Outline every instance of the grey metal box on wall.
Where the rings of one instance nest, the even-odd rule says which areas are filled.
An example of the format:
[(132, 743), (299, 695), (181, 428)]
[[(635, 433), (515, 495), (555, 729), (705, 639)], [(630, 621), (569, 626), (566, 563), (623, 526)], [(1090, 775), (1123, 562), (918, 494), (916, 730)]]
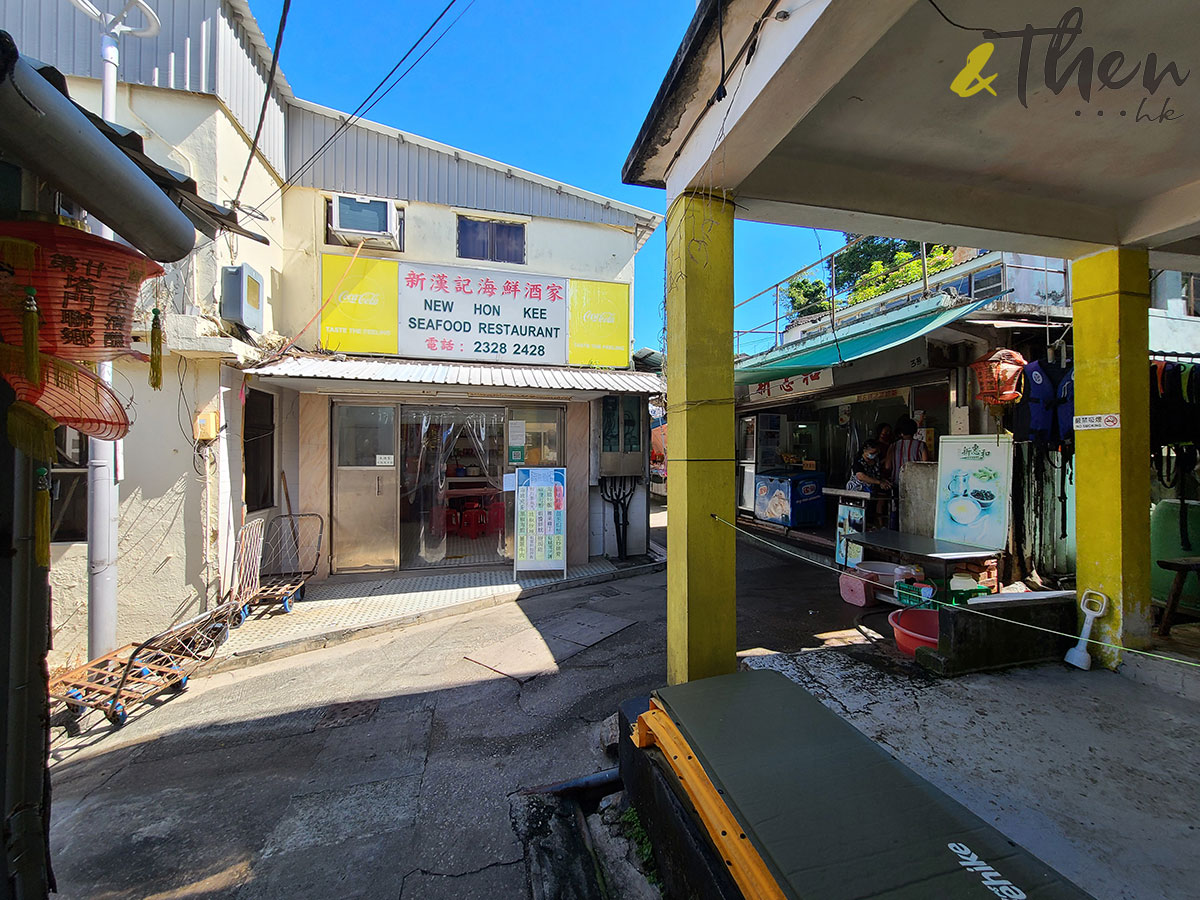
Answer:
[(261, 333), (264, 325), (263, 308), (265, 301), (265, 289), (262, 276), (246, 263), (235, 266), (222, 266), (220, 313), (223, 319), (238, 323), (253, 331)]

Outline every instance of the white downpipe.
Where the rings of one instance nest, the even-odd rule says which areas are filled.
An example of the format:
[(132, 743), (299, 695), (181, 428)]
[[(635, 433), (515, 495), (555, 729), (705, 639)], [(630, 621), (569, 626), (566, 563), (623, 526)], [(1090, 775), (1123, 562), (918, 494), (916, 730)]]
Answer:
[[(117, 648), (117, 570), (120, 461), (124, 459), (118, 442), (89, 439), (88, 492), (89, 515), (88, 528), (89, 581), (88, 586), (88, 653), (91, 660)], [(118, 37), (126, 33), (139, 37), (155, 37), (160, 29), (159, 19), (144, 0), (130, 0), (116, 16), (104, 13), (88, 0), (70, 0), (76, 7), (99, 24), (101, 35), (102, 86), (101, 118), (114, 123), (116, 116), (116, 96), (119, 59)], [(138, 30), (123, 23), (135, 7), (141, 11), (146, 21), (146, 25)], [(98, 378), (108, 387), (112, 384), (112, 362), (102, 362), (97, 365)], [(97, 233), (107, 240), (113, 240), (113, 230), (101, 223)]]

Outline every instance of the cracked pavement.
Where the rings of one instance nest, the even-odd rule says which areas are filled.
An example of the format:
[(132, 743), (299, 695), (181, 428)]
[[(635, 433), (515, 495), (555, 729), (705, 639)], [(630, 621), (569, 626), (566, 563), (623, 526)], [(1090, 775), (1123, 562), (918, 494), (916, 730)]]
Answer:
[[(655, 573), (509, 603), (233, 672), (196, 678), (186, 693), (133, 713), (124, 729), (114, 731), (101, 719), (76, 739), (57, 734), (54, 742), (52, 849), (61, 898), (162, 900), (312, 898), (413, 900), (533, 897), (522, 842), (512, 819), (512, 798), (521, 788), (575, 778), (615, 765), (602, 749), (602, 724), (622, 701), (665, 683), (665, 573)], [(821, 644), (811, 634), (848, 626), (857, 611), (834, 600), (834, 576), (801, 598), (796, 588), (797, 564), (742, 546), (739, 550), (739, 622), (744, 645), (794, 649)], [(466, 659), (466, 655), (578, 607), (631, 619), (634, 624), (559, 663), (558, 670), (521, 683)], [(374, 699), (339, 719), (326, 711), (333, 706)]]

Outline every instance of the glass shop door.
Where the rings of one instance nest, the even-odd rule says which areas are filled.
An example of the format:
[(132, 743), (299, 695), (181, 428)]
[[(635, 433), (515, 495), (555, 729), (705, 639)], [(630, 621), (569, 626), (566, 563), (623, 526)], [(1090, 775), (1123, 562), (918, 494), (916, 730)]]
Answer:
[(332, 568), (335, 573), (398, 569), (398, 495), (397, 418), (395, 405), (364, 405), (334, 404), (334, 460), (332, 514)]

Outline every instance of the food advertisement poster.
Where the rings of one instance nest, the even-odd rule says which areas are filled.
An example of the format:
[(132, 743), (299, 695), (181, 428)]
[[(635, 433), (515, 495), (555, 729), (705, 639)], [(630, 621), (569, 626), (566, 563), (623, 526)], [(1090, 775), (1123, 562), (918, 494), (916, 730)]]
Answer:
[(322, 296), (330, 300), (321, 314), (320, 339), (322, 348), (337, 352), (393, 355), (397, 353), (398, 281), (398, 262), (375, 259), (357, 259), (341, 255), (323, 254), (322, 259)]
[(1002, 550), (1007, 544), (1009, 523), (1012, 459), (1012, 437), (1007, 435), (941, 436), (938, 463), (938, 489), (934, 538), (991, 550)]

